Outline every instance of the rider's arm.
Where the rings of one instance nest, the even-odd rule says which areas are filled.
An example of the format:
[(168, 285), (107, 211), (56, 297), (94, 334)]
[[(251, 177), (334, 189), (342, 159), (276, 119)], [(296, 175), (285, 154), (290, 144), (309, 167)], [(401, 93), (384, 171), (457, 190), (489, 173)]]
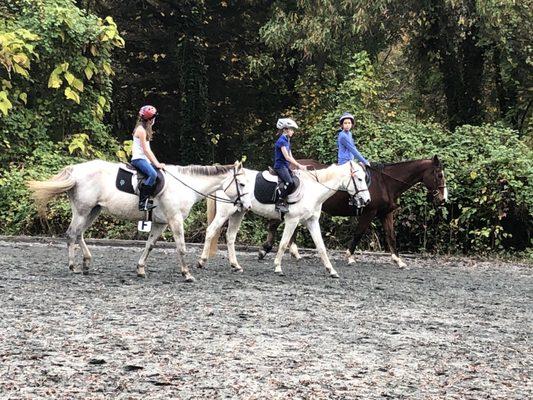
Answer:
[(287, 161), (296, 167), (300, 169), (306, 169), (306, 166), (303, 165), (299, 163), (293, 158), (291, 153), (286, 146), (283, 146), (280, 148), (283, 155)]
[(356, 159), (366, 165), (370, 165), (369, 163), (364, 157), (358, 150), (355, 146), (352, 141), (350, 141), (348, 136), (346, 135), (340, 135), (339, 138), (339, 142), (347, 148), (351, 154), (353, 154)]
[(144, 153), (150, 161), (156, 168), (160, 169), (164, 168), (164, 164), (160, 163), (157, 159), (154, 154), (149, 147), (147, 143), (146, 137), (146, 133), (145, 129), (140, 126), (136, 129), (135, 135), (140, 139), (140, 143)]

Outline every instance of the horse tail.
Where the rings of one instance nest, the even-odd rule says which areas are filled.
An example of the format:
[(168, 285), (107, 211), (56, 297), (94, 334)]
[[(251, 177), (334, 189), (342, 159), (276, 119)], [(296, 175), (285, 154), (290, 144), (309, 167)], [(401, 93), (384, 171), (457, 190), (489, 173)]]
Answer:
[[(208, 226), (213, 221), (216, 214), (216, 200), (209, 198), (207, 200), (207, 214)], [(209, 245), (209, 258), (215, 255), (217, 251), (219, 237), (220, 239), (221, 229), (218, 229), (211, 241)]]
[(44, 181), (29, 181), (25, 183), (29, 189), (34, 200), (38, 211), (40, 215), (44, 215), (46, 211), (46, 206), (53, 197), (66, 192), (73, 188), (76, 183), (75, 179), (71, 176), (73, 168), (71, 165), (64, 168), (57, 174), (48, 180)]

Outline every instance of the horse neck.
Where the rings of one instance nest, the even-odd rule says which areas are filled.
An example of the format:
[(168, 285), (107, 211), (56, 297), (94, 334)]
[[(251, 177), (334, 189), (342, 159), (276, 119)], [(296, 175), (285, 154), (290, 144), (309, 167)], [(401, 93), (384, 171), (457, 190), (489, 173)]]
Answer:
[(422, 181), (425, 173), (431, 165), (432, 160), (414, 160), (383, 167), (383, 172), (394, 179), (389, 179), (389, 190), (393, 193), (395, 197), (401, 194), (416, 184)]
[(325, 169), (317, 170), (313, 172), (318, 179), (318, 183), (314, 178), (313, 181), (317, 183), (317, 188), (313, 189), (313, 193), (318, 196), (319, 203), (323, 203), (325, 201), (334, 194), (339, 188), (342, 182), (343, 177), (345, 177), (347, 173), (341, 166), (333, 166)]
[(222, 172), (218, 174), (210, 175), (206, 175), (199, 173), (190, 173), (190, 174), (178, 171), (179, 176), (178, 177), (190, 187), (189, 189), (194, 192), (194, 196), (199, 199), (204, 197), (201, 195), (213, 193), (215, 190), (223, 189), (223, 183), (226, 178), (232, 173), (232, 171)]

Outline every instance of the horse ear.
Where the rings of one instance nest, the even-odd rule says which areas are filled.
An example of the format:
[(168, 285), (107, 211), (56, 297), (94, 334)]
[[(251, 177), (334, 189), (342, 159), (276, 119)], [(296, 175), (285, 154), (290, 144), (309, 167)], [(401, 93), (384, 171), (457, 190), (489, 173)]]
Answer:
[(242, 162), (237, 160), (238, 161), (235, 161), (234, 165), (236, 169), (241, 169), (242, 167)]
[(438, 165), (442, 164), (441, 163), (437, 155), (434, 155), (433, 158), (433, 164), (438, 166)]

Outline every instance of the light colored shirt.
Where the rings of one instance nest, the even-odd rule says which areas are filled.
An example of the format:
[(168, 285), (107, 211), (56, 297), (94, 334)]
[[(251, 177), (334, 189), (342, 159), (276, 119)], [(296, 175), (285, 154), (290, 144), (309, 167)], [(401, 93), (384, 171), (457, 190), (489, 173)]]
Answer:
[[(142, 147), (141, 142), (141, 141), (137, 136), (133, 136), (132, 155), (131, 159), (133, 160), (138, 159), (144, 159), (148, 161), (149, 161), (148, 157), (145, 154)], [(147, 148), (151, 150), (149, 141), (147, 141), (146, 144)]]

